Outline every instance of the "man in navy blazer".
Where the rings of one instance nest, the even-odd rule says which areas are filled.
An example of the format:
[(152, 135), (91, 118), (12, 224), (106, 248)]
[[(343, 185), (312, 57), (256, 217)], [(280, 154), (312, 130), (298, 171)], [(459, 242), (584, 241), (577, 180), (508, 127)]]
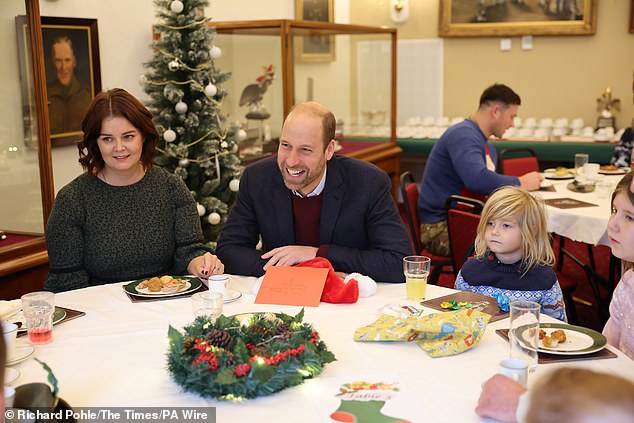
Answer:
[[(225, 265), (225, 272), (239, 275), (260, 276), (271, 266), (280, 265), (291, 266), (316, 257), (323, 257), (329, 260), (336, 271), (346, 273), (359, 272), (379, 282), (404, 282), (402, 257), (412, 254), (410, 241), (391, 194), (391, 183), (387, 174), (373, 165), (356, 159), (334, 155), (335, 116), (325, 107), (315, 102), (297, 104), (287, 117), (283, 125), (277, 156), (261, 160), (246, 168), (241, 178), (237, 200), (219, 239), (216, 253)], [(255, 249), (261, 237), (262, 249)]]

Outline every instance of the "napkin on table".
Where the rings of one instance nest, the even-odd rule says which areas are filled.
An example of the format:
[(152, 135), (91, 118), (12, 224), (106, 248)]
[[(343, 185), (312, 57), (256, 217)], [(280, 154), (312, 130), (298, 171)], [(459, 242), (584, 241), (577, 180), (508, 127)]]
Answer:
[(22, 309), (22, 304), (20, 299), (16, 299), (14, 300), (0, 300), (0, 320), (4, 321)]
[(455, 311), (437, 313), (421, 316), (411, 315), (405, 318), (397, 317), (385, 314), (380, 315), (376, 322), (364, 327), (358, 328), (353, 336), (356, 341), (416, 341), (420, 347), (433, 357), (441, 357), (459, 354), (477, 345), (485, 331), (490, 315), (474, 309), (462, 309)]

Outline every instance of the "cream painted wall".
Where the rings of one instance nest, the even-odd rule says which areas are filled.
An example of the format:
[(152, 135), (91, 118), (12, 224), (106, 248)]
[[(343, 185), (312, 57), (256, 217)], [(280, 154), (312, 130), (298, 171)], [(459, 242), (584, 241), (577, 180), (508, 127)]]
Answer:
[[(512, 38), (513, 47), (511, 52), (500, 52), (499, 47), (499, 38), (473, 38), (445, 39), (444, 60), (444, 114), (450, 116), (463, 116), (475, 111), (480, 93), (484, 88), (494, 82), (506, 83), (518, 91), (524, 101), (519, 116), (528, 117), (582, 117), (589, 125), (594, 125), (596, 118), (595, 102), (605, 87), (611, 87), (615, 96), (621, 99), (622, 111), (617, 114), (617, 126), (627, 126), (634, 115), (634, 106), (632, 102), (632, 72), (634, 68), (634, 35), (627, 31), (630, 2), (622, 0), (601, 0), (599, 4), (597, 30), (594, 36), (564, 36), (534, 37), (534, 49), (530, 51), (521, 51), (519, 37)], [(352, 23), (396, 26), (399, 31), (399, 39), (437, 38), (439, 0), (410, 0), (410, 19), (403, 24), (394, 25), (389, 18), (389, 0), (350, 0), (350, 19)]]

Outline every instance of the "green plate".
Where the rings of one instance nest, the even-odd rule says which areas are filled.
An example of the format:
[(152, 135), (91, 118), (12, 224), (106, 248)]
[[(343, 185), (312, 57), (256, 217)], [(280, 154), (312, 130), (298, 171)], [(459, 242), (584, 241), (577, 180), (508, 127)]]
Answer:
[[(560, 343), (554, 348), (550, 348), (544, 347), (540, 340), (538, 351), (544, 353), (562, 355), (578, 355), (589, 354), (603, 349), (607, 343), (605, 336), (598, 332), (588, 328), (561, 323), (540, 323), (540, 329), (546, 330), (547, 334), (555, 330), (560, 329), (565, 330), (567, 341)], [(528, 344), (526, 337), (528, 330), (520, 332), (519, 338), (524, 344)]]
[[(26, 322), (25, 322), (23, 313), (19, 312), (18, 314), (14, 315), (15, 319), (9, 319), (8, 322), (13, 323), (21, 322), (19, 329), (18, 327), (18, 332), (23, 332), (27, 331)], [(66, 316), (66, 312), (63, 308), (55, 307), (55, 310), (53, 314), (53, 323), (54, 325), (62, 321)]]
[(168, 297), (181, 295), (197, 290), (203, 284), (199, 279), (194, 277), (180, 276), (174, 276), (178, 278), (186, 280), (190, 283), (190, 287), (186, 289), (177, 292), (171, 293), (165, 293), (149, 294), (141, 293), (136, 290), (136, 286), (144, 280), (148, 278), (141, 279), (131, 282), (124, 286), (125, 291), (129, 294), (135, 296), (148, 298)]

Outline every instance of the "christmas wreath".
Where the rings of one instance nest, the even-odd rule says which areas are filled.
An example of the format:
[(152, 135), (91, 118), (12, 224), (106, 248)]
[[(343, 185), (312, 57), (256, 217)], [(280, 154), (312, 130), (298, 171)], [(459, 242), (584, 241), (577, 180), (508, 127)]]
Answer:
[(220, 399), (240, 399), (268, 395), (289, 387), (302, 383), (304, 379), (318, 375), (326, 364), (336, 359), (310, 324), (303, 322), (303, 310), (294, 317), (281, 313), (251, 313), (229, 317), (221, 316), (214, 322), (203, 316), (199, 317), (181, 333), (170, 325), (169, 332), (168, 369), (174, 381), (183, 387), (186, 391), (198, 393), (202, 396)]

